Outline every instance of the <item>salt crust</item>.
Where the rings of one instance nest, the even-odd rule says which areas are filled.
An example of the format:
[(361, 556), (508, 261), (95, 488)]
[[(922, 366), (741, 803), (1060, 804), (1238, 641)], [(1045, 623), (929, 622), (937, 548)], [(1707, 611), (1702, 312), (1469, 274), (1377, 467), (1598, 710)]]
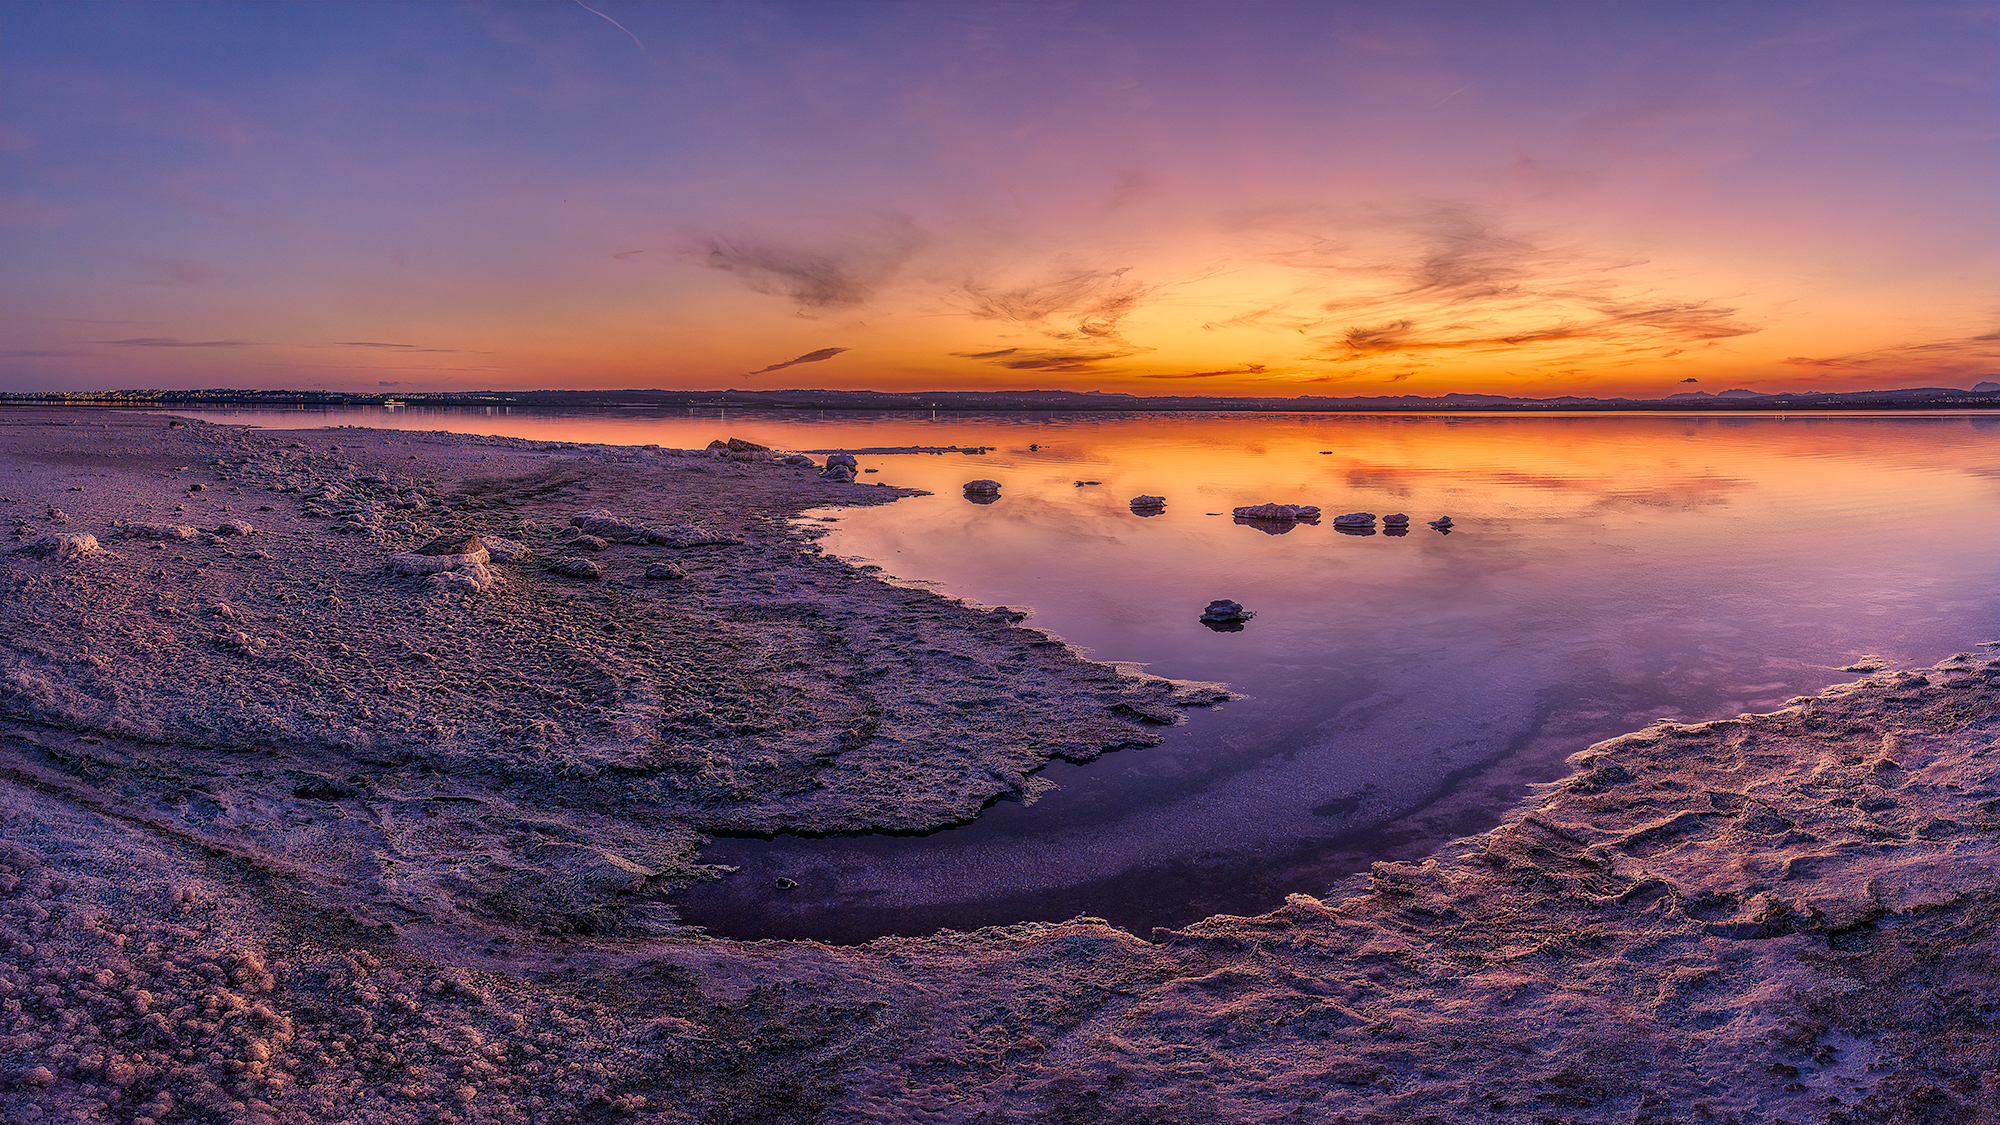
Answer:
[[(673, 926), (671, 888), (698, 875), (700, 828), (940, 823), (1012, 785), (1049, 752), (1080, 757), (1147, 731), (1112, 708), (1211, 696), (1086, 662), (999, 617), (872, 581), (812, 552), (779, 522), (796, 504), (875, 500), (890, 490), (831, 484), (777, 465), (424, 434), (261, 434), (139, 416), (0, 412), (0, 439), (25, 510), (68, 486), (74, 523), (103, 529), (188, 506), (269, 504), (266, 560), (190, 543), (183, 550), (0, 556), (6, 721), (0, 731), (0, 1119), (156, 1122), (1279, 1122), (1927, 1122), (1992, 1120), (2000, 1109), (1993, 992), (2000, 788), (1993, 783), (2000, 663), (1970, 654), (1918, 673), (1881, 669), (1771, 715), (1653, 728), (1591, 747), (1501, 826), (1422, 863), (1380, 865), (1347, 895), (1136, 937), (1089, 918), (835, 947), (711, 940)], [(647, 587), (648, 546), (607, 549), (608, 582), (579, 586), (529, 568), (482, 599), (432, 599), (381, 562), (428, 531), (504, 532), (553, 547), (563, 512), (600, 494), (641, 518), (727, 526), (744, 544), (675, 554), (688, 579)], [(382, 500), (365, 532), (331, 535), (298, 495)], [(176, 464), (202, 464), (202, 493), (181, 492)], [(85, 457), (120, 466), (110, 482), (74, 468)]]

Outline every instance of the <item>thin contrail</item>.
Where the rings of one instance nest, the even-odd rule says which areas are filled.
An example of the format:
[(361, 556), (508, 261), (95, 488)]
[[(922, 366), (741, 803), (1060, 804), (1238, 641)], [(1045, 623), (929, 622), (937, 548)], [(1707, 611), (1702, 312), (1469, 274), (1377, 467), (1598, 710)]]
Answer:
[(591, 13), (599, 16), (626, 34), (639, 48), (644, 56), (650, 58), (649, 52), (641, 40), (632, 32), (613, 18), (583, 2), (583, 0), (574, 0), (578, 5)]

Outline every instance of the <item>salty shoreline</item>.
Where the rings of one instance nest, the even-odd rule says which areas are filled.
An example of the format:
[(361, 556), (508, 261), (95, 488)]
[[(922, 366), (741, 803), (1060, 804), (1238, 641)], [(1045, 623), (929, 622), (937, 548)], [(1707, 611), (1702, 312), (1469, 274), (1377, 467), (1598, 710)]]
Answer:
[[(677, 924), (671, 892), (706, 873), (695, 855), (703, 832), (939, 827), (1025, 788), (1041, 763), (1156, 741), (1155, 724), (1221, 695), (1097, 665), (1001, 616), (871, 578), (813, 551), (785, 521), (804, 506), (883, 502), (898, 490), (830, 482), (768, 459), (387, 431), (256, 432), (150, 416), (0, 411), (5, 512), (18, 530), (7, 554), (0, 916), (0, 1109), (12, 1119), (363, 1121), (1392, 1121), (1967, 1120), (2000, 1112), (1990, 1000), (2000, 792), (1987, 787), (2000, 663), (1967, 657), (1926, 673), (1880, 672), (1768, 716), (1648, 730), (1594, 747), (1499, 828), (1421, 863), (1383, 864), (1354, 896), (1136, 937), (1087, 918), (842, 946), (708, 939)], [(601, 564), (596, 581), (496, 561), (492, 590), (458, 593), (386, 568), (388, 556), (467, 532)], [(568, 515), (591, 508), (707, 543), (576, 549)], [(22, 552), (48, 535), (96, 536), (96, 553)]]

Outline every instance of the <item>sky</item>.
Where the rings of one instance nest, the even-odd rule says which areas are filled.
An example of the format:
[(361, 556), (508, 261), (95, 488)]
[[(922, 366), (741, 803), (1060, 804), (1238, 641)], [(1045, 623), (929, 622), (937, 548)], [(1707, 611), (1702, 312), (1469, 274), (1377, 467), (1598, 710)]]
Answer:
[(0, 390), (232, 387), (392, 391), (569, 388), (1070, 389), (1146, 394), (1647, 396), (1742, 387), (1764, 392), (1973, 385), (2000, 369), (2000, 3), (1177, 2), (989, 3), (277, 0), (0, 2)]

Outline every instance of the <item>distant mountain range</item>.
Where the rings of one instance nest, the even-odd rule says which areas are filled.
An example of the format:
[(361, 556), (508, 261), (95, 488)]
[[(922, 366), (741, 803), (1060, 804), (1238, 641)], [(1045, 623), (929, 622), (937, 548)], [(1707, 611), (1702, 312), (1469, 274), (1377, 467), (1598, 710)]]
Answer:
[(1833, 393), (1824, 392), (1763, 394), (1738, 387), (1717, 393), (1689, 391), (1652, 399), (1565, 396), (1542, 398), (1456, 393), (1442, 395), (1245, 397), (1187, 395), (1141, 396), (1115, 392), (1042, 390), (885, 392), (849, 390), (565, 390), (383, 393), (245, 389), (0, 392), (0, 403), (98, 406), (249, 405), (465, 407), (522, 406), (680, 409), (712, 407), (833, 410), (958, 411), (1247, 411), (1320, 412), (1771, 411), (1918, 410), (2000, 406), (2000, 382), (1985, 381), (1970, 389), (1927, 387)]

